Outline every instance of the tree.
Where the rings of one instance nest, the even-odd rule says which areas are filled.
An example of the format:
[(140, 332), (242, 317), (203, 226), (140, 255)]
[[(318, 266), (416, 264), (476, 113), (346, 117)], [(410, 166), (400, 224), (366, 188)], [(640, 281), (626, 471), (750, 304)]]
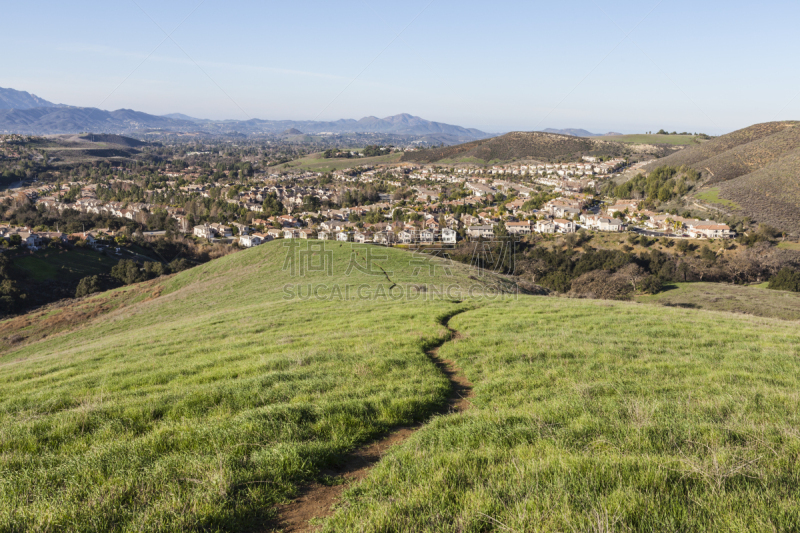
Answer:
[(88, 276), (81, 279), (77, 287), (75, 296), (78, 298), (102, 291), (100, 276), (95, 275), (93, 276)]
[(126, 285), (142, 281), (144, 277), (142, 276), (138, 266), (133, 260), (129, 260), (123, 259), (111, 269), (111, 276), (118, 280), (122, 283)]
[(663, 284), (661, 280), (658, 276), (651, 275), (642, 280), (640, 287), (643, 293), (654, 294), (660, 293), (663, 289)]

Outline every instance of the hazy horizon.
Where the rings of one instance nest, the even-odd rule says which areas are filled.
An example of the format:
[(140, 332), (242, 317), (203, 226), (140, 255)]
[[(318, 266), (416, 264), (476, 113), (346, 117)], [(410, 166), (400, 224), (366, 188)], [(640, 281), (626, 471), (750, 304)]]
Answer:
[(110, 5), (92, 0), (68, 4), (44, 0), (6, 6), (7, 19), (15, 21), (0, 38), (5, 50), (0, 86), (26, 91), (56, 103), (112, 110), (126, 108), (157, 115), (176, 113), (207, 119), (334, 120), (407, 113), (430, 120), (496, 133), (505, 131), (580, 128), (596, 133), (671, 130), (722, 134), (759, 122), (790, 119), (800, 113), (797, 72), (790, 68), (799, 41), (791, 25), (800, 15), (800, 5), (780, 1), (757, 6), (742, 2), (674, 3), (618, 1), (605, 5), (582, 0), (560, 5), (501, 2), (490, 7), (474, 1), (413, 0), (400, 6), (363, 1), (332, 5), (322, 2), (266, 5), (248, 1), (225, 5), (209, 1), (177, 1), (166, 5), (149, 0)]

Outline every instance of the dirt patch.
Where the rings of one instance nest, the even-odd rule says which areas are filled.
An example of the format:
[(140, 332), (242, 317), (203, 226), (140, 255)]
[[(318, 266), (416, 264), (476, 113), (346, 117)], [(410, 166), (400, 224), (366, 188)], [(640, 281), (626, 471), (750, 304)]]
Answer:
[[(309, 523), (316, 518), (326, 518), (333, 514), (333, 505), (339, 498), (346, 487), (365, 478), (371, 469), (391, 447), (402, 443), (425, 424), (418, 424), (413, 426), (398, 428), (383, 437), (348, 454), (339, 468), (321, 472), (341, 483), (331, 485), (313, 484), (303, 488), (302, 495), (289, 504), (279, 507), (279, 520), (277, 527), (287, 533), (313, 532), (318, 528)], [(441, 359), (438, 350), (447, 342), (456, 342), (461, 339), (460, 334), (447, 325), (452, 315), (441, 322), (449, 331), (448, 337), (426, 352), (436, 366), (450, 381), (451, 389), (446, 406), (439, 412), (443, 414), (463, 412), (471, 406), (469, 399), (473, 394), (472, 386), (453, 361)]]

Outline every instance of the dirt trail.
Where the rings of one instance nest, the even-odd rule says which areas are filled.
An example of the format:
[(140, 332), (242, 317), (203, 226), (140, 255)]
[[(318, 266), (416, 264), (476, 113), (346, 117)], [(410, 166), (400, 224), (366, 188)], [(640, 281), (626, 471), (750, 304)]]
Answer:
[[(343, 483), (333, 486), (315, 484), (305, 487), (301, 496), (289, 504), (279, 508), (279, 528), (286, 533), (313, 532), (316, 528), (308, 523), (314, 518), (323, 518), (333, 515), (332, 507), (346, 487), (365, 478), (371, 469), (389, 448), (405, 441), (425, 424), (417, 424), (413, 426), (398, 428), (381, 438), (350, 453), (339, 468), (321, 472), (326, 475), (341, 479)], [(461, 337), (458, 332), (448, 326), (450, 318), (467, 310), (461, 310), (444, 318), (441, 324), (449, 329), (449, 336), (438, 343), (426, 352), (434, 364), (450, 380), (451, 390), (447, 404), (440, 412), (441, 414), (463, 412), (471, 406), (469, 399), (472, 395), (472, 385), (453, 362), (439, 358), (439, 350), (445, 343), (458, 341)]]

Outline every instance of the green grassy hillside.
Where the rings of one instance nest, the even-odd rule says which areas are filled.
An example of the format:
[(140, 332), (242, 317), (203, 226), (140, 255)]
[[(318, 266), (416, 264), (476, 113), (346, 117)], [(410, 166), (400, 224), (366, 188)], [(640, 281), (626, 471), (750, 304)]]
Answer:
[[(348, 452), (394, 426), (429, 421), (410, 441), (390, 452), (362, 484), (352, 487), (336, 515), (324, 526), (330, 531), (586, 531), (608, 522), (616, 530), (651, 531), (797, 530), (800, 526), (798, 403), (800, 335), (794, 322), (660, 306), (510, 295), (514, 287), (507, 280), (443, 261), (419, 258), (404, 251), (326, 243), (327, 250), (287, 249), (280, 240), (171, 276), (83, 299), (70, 306), (1, 322), (0, 384), (0, 531), (259, 531), (275, 529), (276, 504), (290, 500), (308, 482), (332, 483), (321, 472), (343, 461)], [(446, 404), (451, 384), (424, 352), (450, 338), (438, 353), (457, 362), (474, 385), (473, 408), (465, 413), (430, 417)], [(457, 337), (442, 325), (448, 317)]]
[(473, 410), (435, 420), (382, 460), (364, 483), (349, 490), (339, 513), (327, 524), (326, 531), (428, 531), (457, 532), (508, 531), (794, 531), (800, 529), (800, 466), (795, 459), (800, 451), (798, 404), (800, 332), (795, 324), (765, 319), (742, 319), (728, 314), (641, 306), (636, 304), (554, 299), (533, 299), (491, 304), (453, 317), (450, 323), (464, 338), (444, 345), (439, 356), (456, 360), (474, 385)]
[[(425, 348), (447, 334), (440, 318), (460, 308), (461, 291), (477, 285), (466, 266), (412, 262), (410, 253), (378, 249), (371, 266), (377, 275), (362, 273), (369, 252), (360, 252), (349, 275), (351, 248), (334, 244), (329, 257), (330, 272), (308, 269), (323, 266), (318, 253), (309, 267), (295, 251), (295, 269), (283, 270), (287, 249), (279, 241), (208, 263), (167, 279), (145, 299), (137, 291), (121, 293), (128, 305), (114, 305), (106, 293), (81, 301), (82, 325), (21, 347), (13, 345), (0, 355), (0, 531), (235, 530), (266, 523), (275, 516), (274, 505), (294, 495), (299, 485), (318, 476), (320, 469), (337, 461), (345, 451), (391, 427), (424, 419), (447, 400), (448, 382), (424, 354)], [(68, 311), (57, 310), (16, 322), (29, 330)], [(450, 296), (433, 296), (441, 288), (450, 289)], [(317, 290), (310, 299), (306, 289), (311, 282)]]
[(800, 321), (800, 293), (772, 290), (763, 287), (699, 282), (701, 283), (676, 283), (665, 286), (665, 291), (655, 295), (640, 295), (635, 299), (641, 303), (656, 304), (672, 307), (677, 307), (748, 314), (756, 316), (796, 321)]
[(677, 146), (685, 146), (697, 144), (699, 143), (698, 137), (693, 135), (668, 135), (646, 134), (632, 134), (628, 135), (603, 135), (602, 140), (619, 142), (629, 144), (650, 144), (654, 145), (663, 144), (667, 144)]

